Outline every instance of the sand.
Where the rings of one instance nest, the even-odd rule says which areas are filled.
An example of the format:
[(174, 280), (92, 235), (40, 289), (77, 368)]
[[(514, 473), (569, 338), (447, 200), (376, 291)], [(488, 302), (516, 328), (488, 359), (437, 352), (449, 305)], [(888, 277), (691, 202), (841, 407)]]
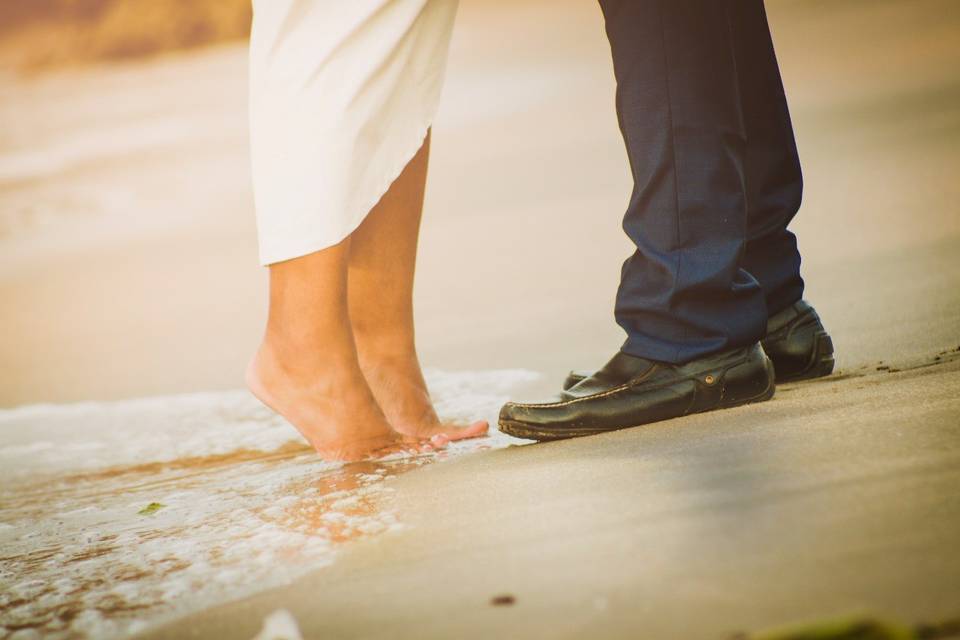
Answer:
[[(722, 637), (734, 631), (865, 608), (913, 622), (960, 615), (958, 477), (960, 266), (960, 18), (952, 2), (875, 3), (779, 0), (768, 6), (806, 170), (805, 204), (797, 221), (808, 291), (838, 344), (838, 373), (828, 381), (782, 387), (770, 403), (577, 441), (522, 447), (503, 445), (418, 468), (394, 480), (382, 507), (403, 527), (342, 545), (330, 565), (234, 605), (210, 606), (154, 632), (154, 637), (253, 637), (273, 610), (288, 609), (306, 637)], [(243, 49), (230, 46), (155, 60), (0, 81), (0, 361), (5, 369), (0, 404), (61, 403), (235, 389), (264, 319), (265, 275), (257, 265), (246, 156)], [(533, 398), (556, 388), (567, 369), (600, 365), (623, 340), (610, 312), (620, 263), (630, 251), (618, 225), (630, 189), (626, 161), (613, 115), (613, 82), (599, 12), (592, 3), (463, 1), (448, 82), (435, 131), (417, 287), (419, 341), (425, 363), (443, 373), (525, 369), (540, 377), (502, 393)], [(31, 446), (30, 432), (14, 419), (3, 430), (4, 445)], [(516, 603), (493, 607), (490, 599), (508, 594)]]
[[(193, 616), (144, 638), (253, 637), (264, 617), (277, 608), (290, 610), (305, 638), (664, 638), (719, 639), (786, 623), (869, 612), (915, 624), (956, 618), (960, 612), (960, 556), (955, 549), (960, 529), (960, 457), (956, 445), (960, 436), (960, 353), (946, 364), (897, 373), (857, 372), (842, 380), (783, 386), (774, 402), (578, 440), (492, 451), (425, 468), (396, 479), (392, 504), (404, 530), (356, 543), (327, 568), (279, 589)], [(513, 606), (496, 606), (493, 598), (513, 596)]]

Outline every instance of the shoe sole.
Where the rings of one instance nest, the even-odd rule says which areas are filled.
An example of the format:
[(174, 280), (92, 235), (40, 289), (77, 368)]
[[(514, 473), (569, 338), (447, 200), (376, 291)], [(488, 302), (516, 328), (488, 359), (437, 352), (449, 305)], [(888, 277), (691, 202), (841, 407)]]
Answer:
[(768, 372), (768, 383), (763, 392), (754, 396), (720, 403), (715, 406), (696, 409), (680, 415), (669, 418), (613, 428), (570, 430), (565, 430), (561, 433), (545, 430), (528, 424), (507, 420), (498, 420), (498, 427), (499, 431), (518, 438), (540, 441), (555, 441), (600, 434), (651, 425), (664, 420), (678, 418), (713, 411), (728, 409), (769, 400), (774, 396), (776, 385), (772, 362), (768, 358), (765, 365)]

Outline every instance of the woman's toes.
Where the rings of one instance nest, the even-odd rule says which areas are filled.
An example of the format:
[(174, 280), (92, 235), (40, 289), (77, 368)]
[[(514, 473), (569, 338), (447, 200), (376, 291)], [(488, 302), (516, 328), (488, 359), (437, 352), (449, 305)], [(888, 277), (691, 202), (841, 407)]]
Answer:
[(442, 434), (438, 434), (430, 437), (429, 440), (420, 440), (417, 445), (417, 449), (421, 452), (427, 453), (442, 450), (446, 448), (449, 442), (448, 438)]
[(485, 435), (489, 428), (489, 422), (481, 420), (472, 423), (466, 426), (447, 424), (440, 425), (435, 429), (440, 432), (439, 435), (445, 436), (449, 441), (453, 441), (481, 437)]

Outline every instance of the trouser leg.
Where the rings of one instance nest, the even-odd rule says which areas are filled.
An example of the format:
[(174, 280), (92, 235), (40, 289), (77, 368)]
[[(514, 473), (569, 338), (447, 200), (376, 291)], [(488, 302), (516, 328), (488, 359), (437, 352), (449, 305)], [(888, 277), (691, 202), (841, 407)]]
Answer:
[(747, 200), (747, 242), (741, 266), (758, 280), (764, 292), (769, 315), (775, 314), (802, 298), (804, 284), (799, 272), (801, 260), (795, 235), (786, 228), (801, 205), (803, 181), (791, 120), (778, 65), (762, 0), (738, 0), (731, 4), (735, 55), (747, 141), (744, 159)]
[(628, 335), (623, 352), (673, 364), (756, 342), (764, 334), (767, 314), (763, 291), (749, 272), (741, 267), (746, 239), (747, 203), (745, 180), (746, 136), (740, 102), (730, 2), (719, 0), (600, 0), (613, 56), (617, 87), (617, 111), (635, 186), (624, 218), (624, 229), (637, 248), (623, 266), (615, 316)]

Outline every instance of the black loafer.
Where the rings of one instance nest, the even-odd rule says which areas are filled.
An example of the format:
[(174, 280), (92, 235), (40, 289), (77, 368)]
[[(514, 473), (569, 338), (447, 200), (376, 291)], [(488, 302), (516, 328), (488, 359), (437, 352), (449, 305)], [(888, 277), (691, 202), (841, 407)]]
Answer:
[(768, 319), (767, 336), (760, 342), (774, 364), (777, 382), (784, 382), (816, 378), (829, 375), (834, 370), (834, 350), (832, 341), (814, 308), (802, 300)]
[(626, 428), (690, 414), (766, 400), (773, 396), (775, 387), (773, 366), (758, 343), (750, 347), (713, 355), (681, 365), (666, 364), (618, 353), (601, 369), (561, 394), (556, 401), (541, 404), (507, 403), (500, 412), (499, 430), (512, 436), (543, 441), (577, 437)]
[[(834, 353), (833, 344), (814, 308), (806, 302), (801, 300), (783, 311), (769, 318), (766, 335), (761, 342), (764, 349), (774, 365), (777, 383), (781, 383), (816, 378), (829, 375), (834, 370)], [(571, 371), (563, 383), (563, 389), (568, 390), (592, 374), (588, 371)]]

